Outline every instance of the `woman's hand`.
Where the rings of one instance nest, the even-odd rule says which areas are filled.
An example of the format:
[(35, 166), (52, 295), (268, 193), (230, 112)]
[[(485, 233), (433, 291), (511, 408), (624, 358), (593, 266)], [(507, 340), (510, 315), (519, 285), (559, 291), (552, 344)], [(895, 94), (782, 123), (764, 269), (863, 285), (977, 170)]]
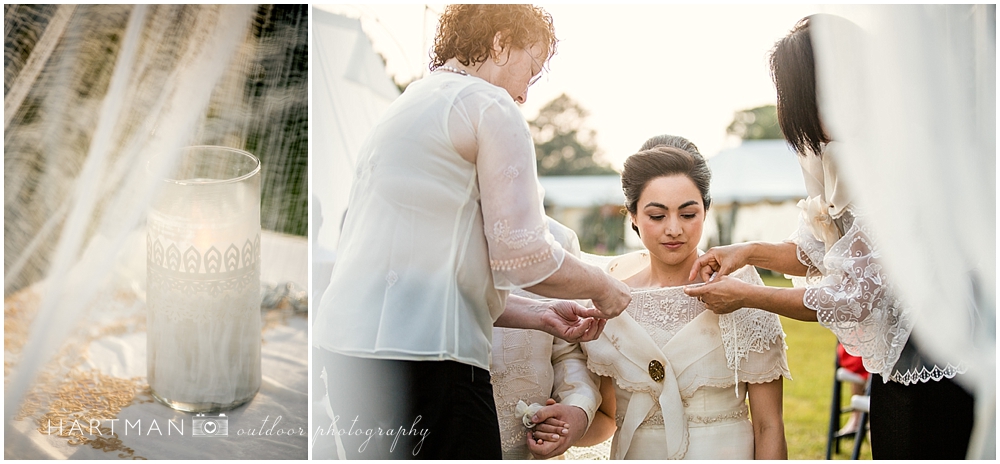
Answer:
[(571, 343), (580, 343), (594, 340), (598, 338), (606, 325), (607, 320), (599, 310), (585, 307), (573, 301), (565, 300), (554, 300), (547, 302), (548, 308), (542, 315), (543, 331)]
[(631, 301), (631, 293), (629, 288), (625, 283), (606, 274), (606, 290), (600, 298), (591, 299), (594, 305), (604, 317), (611, 318), (615, 317), (625, 310)]
[(817, 321), (817, 312), (806, 307), (803, 302), (806, 288), (781, 288), (753, 285), (729, 276), (716, 277), (714, 282), (701, 285), (692, 285), (684, 288), (686, 295), (698, 298), (705, 304), (708, 309), (718, 314), (727, 314), (743, 307), (756, 308), (797, 320), (813, 322)]
[(713, 274), (717, 274), (717, 276), (725, 276), (749, 263), (751, 251), (751, 243), (742, 243), (724, 246), (716, 247), (710, 249), (696, 260), (689, 275), (689, 281), (693, 281), (700, 275), (703, 282), (709, 282)]
[(739, 279), (723, 275), (711, 283), (695, 286), (689, 286), (684, 288), (685, 293), (702, 301), (708, 309), (718, 314), (726, 314), (747, 306), (745, 302), (747, 296), (754, 286)]
[(559, 404), (550, 398), (542, 409), (537, 412), (532, 421), (537, 423), (534, 429), (528, 432), (527, 442), (529, 449), (535, 459), (546, 459), (560, 455), (581, 438), (586, 431), (588, 422), (587, 415), (581, 408), (574, 406)]

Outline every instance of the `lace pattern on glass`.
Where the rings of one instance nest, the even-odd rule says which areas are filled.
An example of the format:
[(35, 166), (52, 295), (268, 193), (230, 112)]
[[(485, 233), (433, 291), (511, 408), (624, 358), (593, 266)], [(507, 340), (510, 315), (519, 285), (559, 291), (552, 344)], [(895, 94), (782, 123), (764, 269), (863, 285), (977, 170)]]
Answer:
[[(249, 307), (256, 307), (259, 303), (259, 284), (260, 234), (252, 240), (247, 239), (241, 248), (232, 243), (222, 252), (212, 245), (203, 255), (191, 245), (181, 254), (176, 244), (171, 243), (165, 247), (159, 239), (147, 234), (147, 263), (149, 292), (154, 295), (165, 292), (171, 295), (170, 299), (154, 298), (150, 300), (151, 307), (171, 320), (226, 320), (244, 312)], [(237, 295), (247, 300), (242, 305), (226, 305), (223, 311), (204, 311), (204, 295)]]

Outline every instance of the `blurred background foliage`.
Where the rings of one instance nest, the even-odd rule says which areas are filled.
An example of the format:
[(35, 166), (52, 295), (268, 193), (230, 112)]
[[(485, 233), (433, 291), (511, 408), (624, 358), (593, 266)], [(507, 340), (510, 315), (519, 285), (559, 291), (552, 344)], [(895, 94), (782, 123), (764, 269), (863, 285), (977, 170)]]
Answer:
[[(536, 117), (528, 123), (535, 145), (538, 176), (574, 176), (619, 175), (602, 156), (596, 142), (596, 131), (586, 127), (589, 113), (581, 104), (564, 93), (543, 106)], [(592, 205), (584, 212), (582, 222), (576, 229), (582, 250), (589, 253), (606, 254), (624, 251), (624, 215), (622, 205)]]
[(244, 93), (250, 116), (243, 148), (259, 157), (263, 165), (261, 217), (264, 229), (296, 235), (307, 236), (308, 206), (308, 185), (307, 181), (308, 147), (308, 5), (260, 5), (251, 30), (257, 49), (254, 66), (259, 72), (250, 74), (245, 84)]
[(528, 122), (535, 145), (538, 176), (595, 175), (610, 175), (619, 174), (607, 162), (603, 160), (595, 140), (596, 131), (586, 128), (586, 119), (589, 114), (580, 104), (564, 93), (541, 108), (535, 119)]
[[(135, 5), (5, 5), (4, 82), (5, 110), (4, 157), (4, 237), (5, 293), (43, 278), (62, 232), (77, 183), (83, 169), (120, 51), (124, 48), (125, 31)], [(192, 145), (218, 145), (247, 150), (262, 160), (261, 224), (264, 229), (292, 235), (306, 236), (308, 220), (308, 5), (258, 5), (243, 34), (242, 41), (214, 89), (208, 107), (196, 125), (197, 131), (186, 143)], [(135, 43), (142, 58), (131, 66), (121, 120), (115, 125), (108, 165), (135, 170), (136, 161), (124, 154), (137, 152), (126, 145), (149, 136), (138, 137), (138, 131), (157, 131), (144, 125), (155, 109), (155, 100), (186, 71), (183, 59), (187, 50), (209, 44), (190, 44), (192, 35), (223, 8), (211, 5), (149, 5)], [(88, 240), (101, 228), (100, 214), (113, 203), (117, 179), (108, 177), (83, 240)], [(109, 169), (102, 176), (114, 176)]]
[(765, 105), (739, 111), (734, 114), (734, 119), (727, 128), (727, 134), (737, 136), (743, 140), (782, 139), (783, 135), (777, 120), (776, 105)]

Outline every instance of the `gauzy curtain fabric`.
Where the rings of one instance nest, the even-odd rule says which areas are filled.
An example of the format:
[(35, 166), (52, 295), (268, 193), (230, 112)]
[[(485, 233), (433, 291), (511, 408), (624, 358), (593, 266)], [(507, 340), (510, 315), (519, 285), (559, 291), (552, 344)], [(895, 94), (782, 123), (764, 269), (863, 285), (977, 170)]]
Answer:
[[(7, 425), (31, 396), (32, 383), (51, 372), (67, 374), (48, 365), (70, 337), (108, 311), (107, 297), (121, 292), (142, 304), (145, 297), (145, 215), (163, 174), (169, 170), (184, 145), (218, 145), (247, 150), (262, 160), (262, 228), (280, 233), (306, 235), (307, 86), (307, 53), (308, 11), (305, 5), (5, 5), (4, 128), (4, 305), (34, 291), (40, 298), (16, 332), (23, 335), (14, 351), (5, 350), (5, 420)], [(8, 332), (5, 326), (5, 348), (11, 347)]]
[(830, 15), (817, 17), (813, 24), (821, 115), (833, 139), (843, 144), (839, 161), (840, 176), (854, 194), (855, 201), (869, 212), (872, 226), (879, 237), (885, 265), (912, 312), (915, 334), (932, 359), (968, 359), (968, 374), (956, 378), (977, 398), (977, 418), (969, 458), (995, 459), (996, 297), (996, 5), (844, 5), (825, 8)]

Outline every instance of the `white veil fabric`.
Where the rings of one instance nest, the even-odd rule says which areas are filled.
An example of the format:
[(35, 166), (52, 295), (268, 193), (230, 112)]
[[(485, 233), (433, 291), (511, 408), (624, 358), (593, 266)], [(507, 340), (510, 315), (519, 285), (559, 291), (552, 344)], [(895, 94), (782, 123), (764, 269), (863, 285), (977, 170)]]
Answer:
[[(286, 234), (306, 235), (307, 99), (307, 11), (305, 6), (234, 5), (5, 5), (4, 155), (5, 424), (9, 424), (31, 397), (30, 388), (70, 336), (102, 310), (94, 301), (125, 292), (142, 301), (145, 283), (145, 215), (164, 174), (171, 168), (184, 145), (218, 145), (247, 150), (262, 160), (262, 228)], [(28, 315), (15, 316), (12, 301), (30, 291), (40, 296)]]
[(955, 378), (976, 397), (976, 424), (968, 458), (995, 459), (996, 323), (996, 5), (847, 5), (825, 7), (832, 16), (819, 15), (812, 21), (821, 116), (833, 139), (842, 144), (839, 169), (859, 205), (865, 209), (880, 239), (885, 264), (913, 312), (914, 331), (931, 360), (965, 359), (969, 366), (968, 374)]

